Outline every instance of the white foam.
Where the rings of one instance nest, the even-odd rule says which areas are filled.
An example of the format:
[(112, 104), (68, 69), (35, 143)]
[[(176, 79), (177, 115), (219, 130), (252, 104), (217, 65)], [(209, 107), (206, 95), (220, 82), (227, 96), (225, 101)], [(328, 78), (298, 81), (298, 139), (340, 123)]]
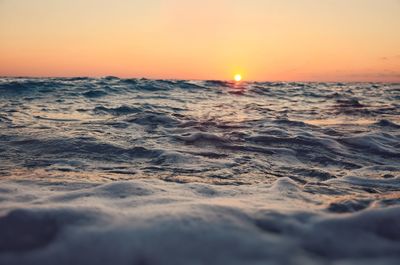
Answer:
[[(339, 215), (327, 213), (324, 209), (327, 204), (320, 195), (313, 196), (289, 178), (282, 178), (271, 186), (267, 185), (229, 187), (196, 183), (180, 184), (154, 180), (123, 181), (92, 186), (79, 183), (42, 183), (9, 181), (2, 183), (0, 194), (3, 198), (0, 225), (0, 264), (194, 264), (324, 264), (329, 261), (334, 264), (362, 263), (367, 256), (369, 262), (397, 264), (400, 258), (400, 207), (390, 207), (383, 209), (370, 208), (357, 213)], [(70, 185), (68, 189), (59, 186)]]

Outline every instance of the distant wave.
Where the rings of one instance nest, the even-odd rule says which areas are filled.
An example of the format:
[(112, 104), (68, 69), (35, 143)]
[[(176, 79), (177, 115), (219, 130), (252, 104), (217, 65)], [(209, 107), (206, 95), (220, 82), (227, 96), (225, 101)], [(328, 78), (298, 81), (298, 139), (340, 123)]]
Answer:
[[(199, 160), (198, 154), (217, 154), (230, 162), (226, 165), (215, 164), (209, 155), (199, 165), (202, 176), (207, 177), (202, 171), (227, 170), (237, 177), (251, 169), (258, 174), (267, 174), (273, 168), (279, 168), (282, 174), (296, 178), (297, 167), (322, 169), (329, 166), (332, 175), (351, 173), (351, 169), (383, 163), (398, 163), (400, 138), (398, 134), (400, 110), (397, 98), (399, 91), (395, 84), (353, 84), (245, 82), (241, 86), (241, 95), (228, 93), (237, 88), (234, 83), (214, 80), (202, 81), (177, 80), (121, 79), (116, 77), (94, 78), (77, 78), (53, 78), (49, 79), (9, 78), (0, 79), (0, 95), (2, 107), (0, 115), (3, 137), (11, 137), (9, 141), (2, 142), (1, 150), (7, 150), (6, 160), (11, 169), (16, 164), (23, 166), (37, 159), (50, 165), (56, 163), (67, 152), (71, 158), (81, 159), (82, 154), (88, 154), (87, 164), (117, 156), (127, 163), (131, 163), (131, 151), (136, 149), (172, 151)], [(146, 168), (153, 165), (151, 160), (141, 163), (139, 167)], [(166, 167), (159, 174), (175, 174)], [(194, 165), (182, 163), (182, 172), (185, 167), (192, 169)], [(116, 144), (124, 149), (110, 148)], [(339, 123), (330, 122), (335, 118)], [(253, 183), (249, 177), (246, 182)], [(292, 165), (286, 161), (294, 161)]]

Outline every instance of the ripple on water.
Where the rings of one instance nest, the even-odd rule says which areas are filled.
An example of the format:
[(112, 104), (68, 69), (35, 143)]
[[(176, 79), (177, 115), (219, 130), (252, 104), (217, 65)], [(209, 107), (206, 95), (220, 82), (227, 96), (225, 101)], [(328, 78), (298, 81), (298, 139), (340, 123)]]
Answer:
[(0, 175), (2, 179), (0, 190), (0, 264), (41, 264), (46, 261), (64, 257), (63, 249), (77, 251), (70, 263), (82, 258), (90, 263), (143, 264), (160, 264), (168, 256), (174, 265), (191, 259), (210, 264), (209, 253), (223, 264), (264, 264), (271, 260), (278, 264), (299, 264), (362, 263), (369, 257), (378, 264), (398, 264), (399, 259), (400, 151), (400, 110), (399, 105), (400, 91), (396, 84), (380, 84), (243, 82), (239, 85), (223, 81), (163, 80), (77, 77), (79, 78), (0, 78)]

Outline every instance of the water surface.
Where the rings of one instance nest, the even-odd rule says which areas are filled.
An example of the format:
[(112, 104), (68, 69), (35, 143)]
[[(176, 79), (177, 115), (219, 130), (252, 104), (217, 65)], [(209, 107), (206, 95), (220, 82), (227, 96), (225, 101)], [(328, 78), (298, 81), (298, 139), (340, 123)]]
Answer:
[[(400, 173), (400, 84), (344, 83), (299, 83), (241, 82), (127, 79), (105, 78), (0, 78), (0, 174), (3, 186), (0, 190), (0, 204), (4, 217), (0, 221), (0, 231), (20, 231), (23, 227), (28, 234), (49, 222), (57, 227), (49, 242), (40, 244), (47, 235), (38, 234), (29, 245), (15, 237), (0, 240), (0, 259), (9, 263), (50, 261), (65, 250), (76, 247), (93, 238), (113, 238), (120, 254), (120, 264), (186, 264), (197, 261), (213, 264), (258, 264), (267, 261), (283, 264), (342, 262), (365, 264), (369, 262), (396, 264), (400, 258)], [(109, 215), (109, 234), (102, 232), (88, 232), (63, 238), (64, 218), (59, 215), (74, 219), (84, 218), (92, 227)], [(153, 242), (154, 238), (174, 247), (189, 243), (190, 255), (172, 255), (162, 247), (130, 244), (135, 251), (129, 254), (121, 249), (125, 242)], [(106, 246), (101, 245), (77, 256), (94, 263), (97, 255), (107, 255)], [(209, 242), (219, 255), (217, 260), (208, 260)], [(353, 244), (348, 244), (348, 236), (352, 232), (361, 238)], [(81, 231), (81, 224), (65, 221), (65, 225)], [(160, 238), (153, 229), (177, 239)], [(216, 233), (215, 237), (201, 237), (202, 231)], [(157, 220), (149, 229), (141, 226), (150, 220)], [(140, 236), (130, 238), (129, 228)], [(154, 211), (142, 210), (141, 206), (154, 207)], [(151, 257), (149, 250), (158, 253), (158, 258)], [(95, 206), (100, 212), (87, 212)], [(32, 226), (26, 225), (23, 220), (31, 220)], [(20, 251), (26, 254), (21, 256), (11, 254)], [(125, 222), (115, 222), (116, 215)], [(225, 231), (224, 223), (233, 229)], [(286, 259), (288, 251), (294, 254)]]

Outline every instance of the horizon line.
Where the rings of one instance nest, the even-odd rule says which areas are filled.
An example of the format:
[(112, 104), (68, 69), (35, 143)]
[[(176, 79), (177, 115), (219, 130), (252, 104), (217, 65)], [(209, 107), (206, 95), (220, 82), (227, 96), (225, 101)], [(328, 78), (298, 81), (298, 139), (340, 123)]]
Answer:
[[(22, 78), (39, 79), (43, 78), (52, 79), (63, 78), (63, 79), (86, 78), (98, 79), (105, 78), (132, 79), (162, 80), (181, 81), (213, 81), (232, 82), (236, 82), (232, 79), (196, 79), (174, 78), (168, 78), (146, 77), (145, 76), (139, 77), (121, 77), (113, 75), (89, 76), (78, 76), (80, 75), (74, 76), (35, 76), (13, 75), (0, 75), (0, 78)], [(396, 84), (400, 84), (400, 80), (398, 81), (379, 81), (357, 80), (348, 81), (344, 80), (331, 80), (327, 81), (321, 80), (306, 80), (308, 79), (300, 80), (302, 79), (296, 80), (253, 80), (249, 79), (247, 80), (243, 80), (239, 82), (244, 83), (254, 83), (258, 82), (265, 83), (272, 82), (270, 83), (278, 82), (291, 83), (289, 82), (300, 83), (377, 83)]]

